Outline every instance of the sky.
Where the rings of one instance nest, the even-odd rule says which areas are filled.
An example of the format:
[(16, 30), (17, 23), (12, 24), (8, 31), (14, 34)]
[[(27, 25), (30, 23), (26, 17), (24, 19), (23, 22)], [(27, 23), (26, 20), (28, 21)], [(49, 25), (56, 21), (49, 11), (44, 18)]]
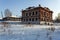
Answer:
[[(59, 12), (60, 14), (60, 0), (0, 0), (0, 18), (2, 18), (1, 14), (1, 10), (3, 14), (4, 15), (4, 11), (5, 9), (9, 9), (12, 13), (13, 17), (14, 16), (20, 17), (22, 12), (21, 13), (22, 9), (24, 9), (28, 7), (33, 6), (37, 7), (39, 4), (43, 7), (47, 7), (51, 10), (53, 11), (53, 18), (54, 20), (57, 16)], [(4, 16), (4, 17), (5, 17), (6, 16)]]

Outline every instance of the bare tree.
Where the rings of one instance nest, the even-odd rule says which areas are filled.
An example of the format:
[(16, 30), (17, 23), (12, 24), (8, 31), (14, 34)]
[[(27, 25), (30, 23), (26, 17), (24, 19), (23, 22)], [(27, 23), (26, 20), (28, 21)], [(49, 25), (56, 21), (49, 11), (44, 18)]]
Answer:
[(5, 9), (4, 13), (5, 15), (5, 17), (11, 17), (12, 15), (11, 11), (9, 9)]

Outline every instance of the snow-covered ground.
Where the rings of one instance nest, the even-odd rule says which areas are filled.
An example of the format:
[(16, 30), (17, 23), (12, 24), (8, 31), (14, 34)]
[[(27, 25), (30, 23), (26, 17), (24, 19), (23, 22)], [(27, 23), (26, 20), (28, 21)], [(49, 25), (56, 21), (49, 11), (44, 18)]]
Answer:
[[(1, 24), (0, 27), (0, 40), (60, 40), (60, 26), (52, 25), (54, 26), (42, 25), (24, 25), (20, 24), (22, 25), (14, 24), (7, 24), (5, 25)], [(53, 31), (48, 28), (51, 28), (52, 27), (56, 29)], [(4, 28), (4, 26), (5, 26), (5, 27)]]

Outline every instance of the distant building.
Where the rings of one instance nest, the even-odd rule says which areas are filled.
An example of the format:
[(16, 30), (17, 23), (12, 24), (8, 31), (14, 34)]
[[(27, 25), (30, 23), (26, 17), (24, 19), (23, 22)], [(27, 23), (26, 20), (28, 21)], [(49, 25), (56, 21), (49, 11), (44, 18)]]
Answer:
[(6, 17), (2, 19), (5, 21), (21, 21), (21, 18), (13, 17)]
[(12, 14), (10, 10), (9, 9), (5, 9), (4, 14), (5, 12), (5, 17), (2, 19), (5, 21), (21, 21), (21, 18), (13, 17), (12, 18)]
[(52, 16), (53, 10), (52, 12), (49, 8), (45, 7), (41, 7), (40, 5), (37, 7), (28, 7), (27, 9), (23, 10), (22, 11), (22, 22), (26, 24), (44, 24), (48, 23), (48, 24), (52, 22)]

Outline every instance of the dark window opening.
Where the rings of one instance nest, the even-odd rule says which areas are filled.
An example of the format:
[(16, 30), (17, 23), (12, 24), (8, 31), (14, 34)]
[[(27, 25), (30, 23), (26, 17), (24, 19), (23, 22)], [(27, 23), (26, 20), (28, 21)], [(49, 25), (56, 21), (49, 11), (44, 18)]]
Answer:
[(31, 19), (28, 20), (31, 21)]
[(34, 18), (31, 20), (34, 21)]
[(34, 11), (33, 14), (31, 15), (34, 15)]
[(36, 12), (36, 16), (38, 14), (37, 10)]
[(28, 21), (28, 19), (25, 20)]
[(36, 22), (38, 19), (39, 18), (36, 18)]
[(24, 20), (25, 22), (25, 19)]

